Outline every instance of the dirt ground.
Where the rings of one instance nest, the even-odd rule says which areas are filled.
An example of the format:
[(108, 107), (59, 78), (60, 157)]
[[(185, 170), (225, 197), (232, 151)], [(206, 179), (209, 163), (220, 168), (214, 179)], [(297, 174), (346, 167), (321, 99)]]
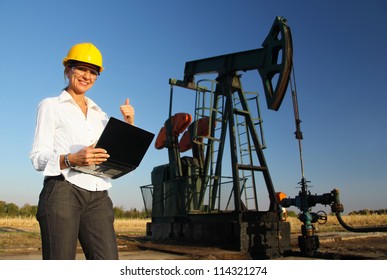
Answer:
[[(223, 250), (218, 248), (214, 248), (189, 246), (179, 246), (171, 244), (156, 244), (140, 236), (130, 236), (123, 234), (117, 235), (120, 259), (125, 260), (135, 259), (140, 260), (163, 260), (174, 259), (178, 260), (191, 259), (250, 259), (248, 255), (239, 252)], [(333, 233), (325, 233), (319, 234), (320, 244), (320, 248), (319, 252), (313, 259), (338, 259), (360, 260), (364, 259), (377, 260), (387, 260), (387, 233), (362, 233), (337, 232)], [(41, 259), (40, 242), (40, 238), (39, 233), (28, 233), (8, 231), (3, 227), (0, 236), (0, 260), (22, 260)], [(299, 252), (297, 244), (297, 234), (292, 237), (292, 253), (283, 259), (306, 259)], [(77, 259), (84, 259), (83, 254), (80, 247)], [(12, 241), (4, 242), (7, 239)]]
[(370, 234), (366, 233), (348, 233), (344, 232), (339, 234), (326, 234), (320, 238), (320, 251), (323, 257), (326, 254), (326, 258), (339, 259), (348, 259), (352, 260), (361, 259), (387, 260), (387, 233), (374, 233)]
[[(341, 232), (337, 233), (327, 233), (319, 235), (320, 243), (320, 251), (311, 259), (357, 260), (367, 259), (372, 260), (387, 260), (387, 233), (356, 233)], [(173, 254), (190, 259), (250, 259), (250, 256), (237, 252), (224, 250), (217, 248), (207, 248), (191, 246), (179, 246), (168, 244), (154, 244), (151, 242), (137, 244), (137, 249), (147, 250), (151, 250)], [(306, 259), (300, 254), (297, 242), (297, 235), (293, 235), (291, 240), (292, 246), (292, 252), (288, 255), (281, 258), (285, 259)]]

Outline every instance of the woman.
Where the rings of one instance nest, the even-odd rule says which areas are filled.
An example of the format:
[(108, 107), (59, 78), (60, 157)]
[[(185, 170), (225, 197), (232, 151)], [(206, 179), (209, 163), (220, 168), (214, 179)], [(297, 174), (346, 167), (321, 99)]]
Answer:
[[(92, 87), (103, 70), (101, 53), (92, 43), (82, 43), (73, 46), (63, 60), (65, 76), (68, 80), (68, 85), (59, 96), (45, 99), (39, 104), (34, 142), (30, 157), (34, 168), (39, 171), (43, 171), (45, 177), (43, 187), (39, 199), (37, 218), (41, 229), (43, 259), (75, 259), (78, 238), (83, 249), (86, 259), (118, 259), (118, 253), (115, 233), (113, 225), (114, 217), (113, 206), (107, 190), (111, 187), (110, 180), (76, 171), (72, 167), (99, 164), (110, 158), (108, 152), (103, 149), (94, 147), (108, 120), (107, 116), (96, 103), (86, 96), (86, 92)], [(134, 110), (127, 99), (120, 109), (125, 121), (130, 124), (134, 124)]]

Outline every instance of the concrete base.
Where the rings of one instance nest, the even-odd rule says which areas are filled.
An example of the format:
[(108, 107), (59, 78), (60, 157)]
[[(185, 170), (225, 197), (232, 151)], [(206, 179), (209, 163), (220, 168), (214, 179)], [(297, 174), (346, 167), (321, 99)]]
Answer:
[(263, 212), (262, 213), (254, 212), (236, 215), (232, 213), (203, 214), (189, 215), (186, 217), (153, 217), (152, 222), (147, 225), (147, 235), (151, 240), (158, 241), (179, 241), (185, 244), (199, 244), (207, 246), (216, 246), (220, 248), (237, 251), (250, 254), (253, 259), (262, 259), (273, 258), (282, 256), (291, 250), (290, 237), (290, 224), (287, 222), (279, 221), (277, 215), (273, 213)]

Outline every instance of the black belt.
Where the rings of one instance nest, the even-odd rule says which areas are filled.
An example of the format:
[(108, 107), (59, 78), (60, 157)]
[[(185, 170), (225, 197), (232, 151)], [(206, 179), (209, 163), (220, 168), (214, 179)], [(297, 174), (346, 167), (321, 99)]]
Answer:
[(50, 180), (54, 180), (63, 181), (65, 180), (64, 176), (61, 174), (62, 175), (54, 176), (46, 176), (44, 180), (44, 182), (46, 182)]

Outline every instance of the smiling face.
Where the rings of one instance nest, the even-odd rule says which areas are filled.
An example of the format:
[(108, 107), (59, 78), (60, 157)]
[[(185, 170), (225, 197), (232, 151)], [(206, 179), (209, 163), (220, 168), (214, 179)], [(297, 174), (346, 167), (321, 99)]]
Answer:
[(84, 63), (80, 63), (66, 67), (66, 75), (69, 80), (69, 84), (67, 90), (78, 95), (81, 94), (85, 94), (94, 84), (99, 74), (98, 69), (94, 66), (90, 64)]

